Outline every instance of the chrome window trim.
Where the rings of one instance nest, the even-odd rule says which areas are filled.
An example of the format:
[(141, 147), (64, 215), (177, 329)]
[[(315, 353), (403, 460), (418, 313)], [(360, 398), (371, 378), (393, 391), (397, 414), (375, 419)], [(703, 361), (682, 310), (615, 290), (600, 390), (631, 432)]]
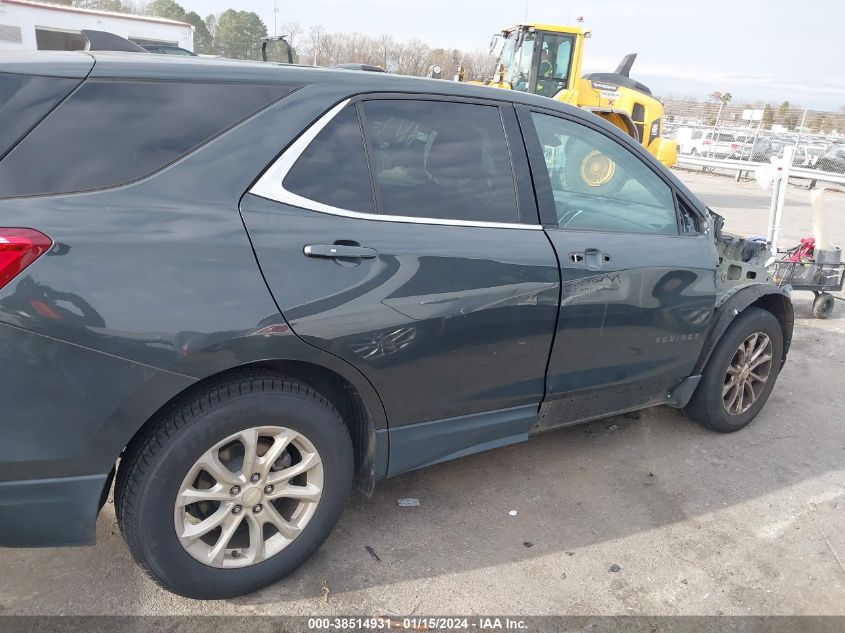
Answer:
[(312, 200), (289, 191), (283, 185), (285, 177), (302, 154), (321, 131), (350, 103), (352, 99), (346, 99), (333, 107), (310, 126), (276, 159), (248, 192), (254, 195), (281, 203), (321, 213), (357, 219), (418, 224), (511, 229), (542, 230), (542, 226), (538, 224), (529, 224), (455, 220), (380, 214), (348, 210)]

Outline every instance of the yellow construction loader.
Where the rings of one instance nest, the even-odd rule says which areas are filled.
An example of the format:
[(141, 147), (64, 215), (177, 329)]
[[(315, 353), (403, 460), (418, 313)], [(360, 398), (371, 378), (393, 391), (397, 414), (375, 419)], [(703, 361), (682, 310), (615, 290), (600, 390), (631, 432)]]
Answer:
[[(479, 83), (499, 88), (522, 91), (545, 96), (590, 110), (635, 138), (664, 165), (671, 166), (677, 162), (677, 143), (661, 137), (662, 129), (663, 107), (646, 86), (630, 77), (630, 69), (636, 57), (636, 53), (626, 55), (614, 73), (594, 73), (581, 76), (584, 42), (592, 33), (588, 30), (574, 27), (529, 23), (506, 29), (494, 37), (491, 47), (491, 57), (495, 61), (494, 76)], [(456, 79), (464, 80), (464, 69), (459, 67)]]

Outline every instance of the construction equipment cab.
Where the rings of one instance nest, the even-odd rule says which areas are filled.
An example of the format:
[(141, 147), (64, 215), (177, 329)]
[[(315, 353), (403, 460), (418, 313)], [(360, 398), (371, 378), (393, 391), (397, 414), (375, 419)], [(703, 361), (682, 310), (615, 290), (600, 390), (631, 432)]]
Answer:
[[(530, 23), (515, 26), (495, 35), (490, 51), (495, 62), (495, 76), (483, 82), (491, 86), (542, 95), (592, 111), (635, 138), (667, 167), (676, 163), (678, 147), (674, 141), (661, 138), (663, 107), (646, 86), (628, 76), (637, 54), (627, 54), (614, 73), (593, 73), (581, 77), (584, 42), (592, 34), (589, 30), (573, 27)], [(463, 77), (460, 69), (457, 77)]]

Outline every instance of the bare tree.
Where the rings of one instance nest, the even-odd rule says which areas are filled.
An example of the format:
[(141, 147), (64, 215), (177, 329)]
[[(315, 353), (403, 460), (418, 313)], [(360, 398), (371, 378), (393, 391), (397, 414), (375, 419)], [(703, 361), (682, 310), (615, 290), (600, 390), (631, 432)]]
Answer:
[(374, 41), (374, 63), (388, 71), (394, 70), (395, 66), (395, 54), (396, 44), (392, 37), (388, 34), (382, 34)]
[(124, 0), (123, 3), (124, 5), (130, 13), (140, 15), (145, 15), (148, 13), (147, 8), (149, 3), (148, 0)]
[(430, 48), (428, 44), (416, 38), (399, 42), (387, 33), (374, 37), (357, 32), (339, 33), (329, 33), (320, 25), (310, 25), (306, 34), (302, 27), (292, 29), (289, 23), (282, 26), (285, 33), (291, 35), (291, 43), (299, 42), (300, 59), (305, 63), (329, 66), (345, 63), (363, 63), (380, 66), (390, 72), (408, 75), (424, 76), (432, 65), (440, 65), (443, 78), (451, 78), (461, 63), (466, 67), (468, 79), (482, 79), (488, 76), (489, 59), (487, 53), (480, 50), (467, 53), (457, 49)]
[(325, 29), (320, 25), (314, 25), (309, 28), (307, 36), (306, 49), (301, 52), (301, 57), (304, 61), (304, 53), (310, 56), (312, 65), (316, 65), (321, 64), (320, 58), (323, 54), (323, 39), (325, 36)]
[(337, 58), (338, 42), (335, 34), (324, 33), (322, 38), (321, 51), (321, 56), (318, 60), (318, 65), (329, 65), (329, 66), (337, 64)]
[(293, 21), (283, 22), (279, 27), (279, 34), (287, 36), (287, 40), (291, 46), (295, 48), (296, 44), (299, 40), (299, 36), (304, 33), (304, 27), (299, 22)]
[(460, 62), (463, 66), (465, 71), (467, 80), (481, 80), (491, 78), (493, 61), (488, 50), (477, 49), (474, 51), (464, 54)]
[(398, 56), (396, 72), (399, 74), (420, 76), (425, 74), (428, 68), (428, 61), (430, 53), (430, 48), (426, 43), (415, 38), (399, 44), (398, 49)]

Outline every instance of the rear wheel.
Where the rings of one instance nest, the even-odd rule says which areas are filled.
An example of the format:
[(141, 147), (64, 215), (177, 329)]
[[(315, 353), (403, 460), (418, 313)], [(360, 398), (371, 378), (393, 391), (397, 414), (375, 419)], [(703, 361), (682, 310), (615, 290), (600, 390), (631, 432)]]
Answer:
[(774, 386), (779, 372), (783, 346), (783, 337), (779, 322), (770, 312), (756, 307), (750, 307), (737, 317), (722, 336), (708, 362), (697, 389), (685, 410), (687, 415), (705, 427), (721, 432), (732, 432), (743, 428), (753, 420), (766, 402)]
[(121, 467), (115, 492), (119, 523), (133, 557), (152, 578), (169, 590), (191, 598), (214, 599), (231, 597), (255, 591), (288, 575), (320, 546), (338, 521), (352, 484), (353, 460), (350, 436), (337, 411), (321, 396), (302, 383), (272, 374), (247, 372), (215, 385), (169, 409), (128, 452)]

